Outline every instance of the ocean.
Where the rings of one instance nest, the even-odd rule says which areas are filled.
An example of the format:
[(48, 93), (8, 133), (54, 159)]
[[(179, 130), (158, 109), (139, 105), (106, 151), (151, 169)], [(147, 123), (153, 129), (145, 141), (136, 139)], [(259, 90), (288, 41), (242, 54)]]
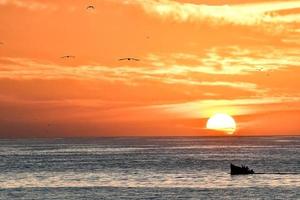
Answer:
[[(11, 199), (41, 199), (45, 200), (56, 199), (66, 200), (83, 199), (109, 199), (113, 200), (124, 199), (166, 199), (170, 200), (183, 199), (300, 199), (300, 141), (300, 137), (170, 137), (166, 138), (100, 138), (38, 139), (22, 139), (0, 140), (0, 199), (6, 200)], [(230, 163), (238, 165), (244, 164), (260, 173), (275, 173), (234, 176), (230, 176)], [(275, 174), (279, 172), (294, 173), (298, 174)]]

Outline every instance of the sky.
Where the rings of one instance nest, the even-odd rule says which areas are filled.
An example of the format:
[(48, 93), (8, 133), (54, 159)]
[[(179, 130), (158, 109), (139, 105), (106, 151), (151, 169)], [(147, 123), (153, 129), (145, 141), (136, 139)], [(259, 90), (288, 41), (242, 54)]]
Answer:
[[(88, 0), (0, 0), (0, 137), (44, 137), (135, 136), (212, 136), (225, 134), (205, 129), (205, 125), (209, 117), (217, 113), (225, 113), (231, 115), (237, 123), (236, 136), (254, 135), (300, 135), (300, 1), (290, 0)], [(130, 60), (120, 61), (124, 57), (138, 57), (139, 61)], [(92, 4), (96, 9), (85, 9)]]

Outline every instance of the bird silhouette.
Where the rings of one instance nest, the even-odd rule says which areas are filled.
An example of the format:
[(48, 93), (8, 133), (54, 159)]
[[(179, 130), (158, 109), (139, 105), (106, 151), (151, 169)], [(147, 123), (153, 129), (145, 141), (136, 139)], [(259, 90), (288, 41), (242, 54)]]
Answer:
[[(266, 76), (270, 76), (270, 73), (268, 71), (270, 70), (267, 70), (262, 67), (258, 68), (257, 71), (259, 71), (263, 73), (265, 73)], [(271, 71), (273, 71), (272, 69)]]
[(86, 7), (87, 10), (92, 9), (94, 10), (96, 8), (92, 5), (90, 5)]
[(60, 57), (60, 58), (64, 59), (68, 59), (73, 58), (74, 60), (75, 56), (69, 55), (64, 56)]
[(140, 60), (136, 58), (132, 58), (129, 57), (125, 58), (120, 58), (119, 61), (125, 61), (123, 60), (134, 61), (140, 61)]

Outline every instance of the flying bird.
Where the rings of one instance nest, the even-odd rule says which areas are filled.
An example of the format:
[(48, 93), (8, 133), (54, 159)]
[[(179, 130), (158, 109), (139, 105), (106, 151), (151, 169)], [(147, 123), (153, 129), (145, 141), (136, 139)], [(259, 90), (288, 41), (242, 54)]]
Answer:
[[(263, 72), (267, 75), (265, 76), (270, 76), (270, 73), (268, 71), (270, 70), (267, 70), (262, 67), (261, 67), (256, 70), (262, 72)], [(272, 69), (272, 71), (273, 71), (273, 70)]]
[(73, 58), (74, 60), (75, 56), (69, 55), (64, 56), (60, 57), (60, 58), (64, 59), (68, 59)]
[(94, 10), (96, 8), (92, 5), (90, 5), (86, 7), (87, 10), (92, 9)]
[(132, 58), (128, 57), (129, 58), (120, 58), (119, 61), (125, 61), (123, 60), (134, 61), (140, 61), (140, 60), (136, 58)]

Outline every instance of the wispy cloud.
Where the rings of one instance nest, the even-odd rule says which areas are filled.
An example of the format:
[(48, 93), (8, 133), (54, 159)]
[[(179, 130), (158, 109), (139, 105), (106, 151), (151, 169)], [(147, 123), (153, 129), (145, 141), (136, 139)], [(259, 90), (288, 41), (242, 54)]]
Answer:
[(55, 10), (58, 9), (54, 5), (40, 1), (30, 0), (0, 0), (0, 6), (3, 6), (10, 5), (31, 10), (43, 10), (47, 9), (51, 10)]
[(285, 105), (294, 104), (298, 106), (298, 103), (294, 103), (299, 101), (300, 97), (265, 97), (261, 98), (240, 99), (226, 100), (222, 99), (214, 100), (204, 100), (188, 102), (184, 103), (159, 105), (151, 106), (151, 107), (159, 110), (163, 110), (164, 112), (172, 114), (176, 116), (191, 118), (207, 118), (211, 116), (216, 113), (221, 113), (223, 112), (232, 115), (246, 115), (256, 113), (261, 113), (273, 111), (288, 110), (293, 110), (293, 107), (288, 107)]
[(156, 67), (145, 67), (141, 66), (135, 67), (125, 66), (113, 67), (97, 65), (86, 65), (74, 67), (68, 66), (62, 66), (52, 63), (37, 62), (29, 59), (13, 58), (2, 58), (2, 62), (5, 61), (2, 65), (0, 61), (0, 69), (5, 67), (5, 70), (0, 70), (0, 78), (21, 79), (57, 79), (66, 78), (88, 80), (102, 80), (111, 82), (118, 81), (130, 85), (143, 84), (143, 81), (152, 81), (163, 84), (185, 85), (196, 86), (230, 87), (249, 91), (264, 92), (265, 90), (257, 87), (255, 83), (224, 81), (206, 80), (204, 79), (200, 80), (196, 77), (191, 76), (189, 75), (196, 72), (198, 73), (202, 71), (193, 68), (195, 67), (181, 66), (175, 66), (168, 68), (157, 69)]
[[(125, 4), (133, 4), (140, 5), (147, 13), (166, 18), (170, 18), (177, 21), (209, 21), (216, 24), (224, 24), (228, 23), (231, 24), (252, 26), (253, 25), (273, 23), (296, 23), (300, 22), (300, 15), (296, 13), (293, 13), (285, 15), (280, 15), (276, 12), (283, 10), (286, 10), (300, 8), (300, 1), (282, 1), (246, 4), (224, 5), (212, 5), (189, 3), (184, 3), (176, 1), (166, 0), (126, 0)], [(277, 27), (272, 27), (279, 29), (278, 25)]]
[(258, 72), (259, 71), (264, 71), (264, 72), (293, 67), (297, 67), (300, 65), (300, 61), (299, 57), (300, 53), (299, 49), (291, 48), (283, 49), (265, 46), (257, 48), (253, 47), (244, 48), (239, 46), (228, 46), (226, 47), (217, 47), (209, 48), (203, 55), (191, 54), (182, 54), (155, 55), (151, 54), (147, 56), (148, 62), (152, 65), (160, 68), (152, 71), (154, 72), (152, 73), (165, 74), (203, 73), (225, 75), (244, 75)]
[(295, 68), (300, 66), (299, 50), (294, 48), (282, 49), (267, 47), (258, 49), (254, 48), (244, 48), (237, 46), (231, 46), (227, 47), (214, 47), (207, 50), (200, 55), (185, 53), (155, 54), (150, 54), (144, 57), (141, 62), (137, 63), (133, 66), (128, 63), (119, 63), (119, 65), (110, 66), (98, 64), (90, 65), (81, 65), (74, 67), (57, 63), (37, 61), (21, 58), (0, 58), (0, 78), (25, 79), (57, 79), (66, 78), (88, 80), (102, 80), (112, 82), (121, 82), (128, 85), (136, 85), (141, 84), (145, 81), (167, 84), (193, 86), (202, 86), (227, 87), (260, 93), (266, 93), (270, 88), (263, 88), (255, 81), (249, 78), (247, 81), (236, 77), (240, 76), (265, 75), (279, 70)]

